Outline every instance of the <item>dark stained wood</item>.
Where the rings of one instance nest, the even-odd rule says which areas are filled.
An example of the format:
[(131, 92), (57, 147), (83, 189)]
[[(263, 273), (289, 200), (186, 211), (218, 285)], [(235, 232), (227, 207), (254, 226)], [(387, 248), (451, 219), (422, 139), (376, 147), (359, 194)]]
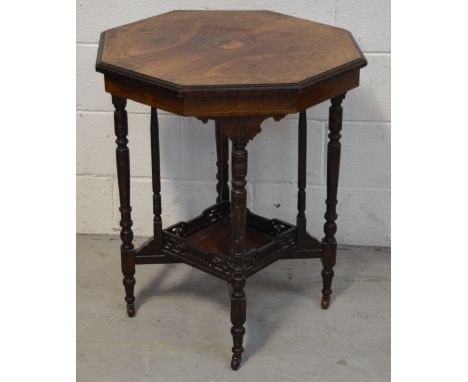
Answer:
[(327, 25), (268, 11), (188, 11), (171, 12), (112, 29), (103, 33), (102, 49), (99, 64), (104, 68), (108, 65), (136, 73), (151, 79), (156, 83), (175, 88), (184, 88), (253, 85), (272, 85), (275, 90), (278, 84), (295, 84), (322, 75), (327, 72), (351, 64), (358, 67), (363, 61), (362, 55), (348, 31)]
[(261, 130), (260, 126), (263, 121), (269, 117), (267, 116), (251, 116), (247, 117), (220, 117), (215, 119), (220, 123), (222, 134), (233, 141), (245, 142), (246, 143), (250, 140), (254, 138)]
[(234, 90), (218, 91), (215, 96), (198, 91), (188, 94), (181, 95), (175, 92), (160, 87), (156, 87), (139, 80), (130, 79), (124, 75), (105, 75), (105, 90), (110, 93), (174, 113), (186, 116), (237, 116), (289, 114), (299, 112), (352, 89), (359, 85), (359, 70), (351, 71), (318, 82), (313, 85), (303, 89), (278, 89), (278, 91), (266, 90), (259, 88), (257, 92), (255, 89), (238, 91)]
[(226, 116), (294, 113), (342, 93), (358, 85), (360, 68), (366, 65), (366, 60), (349, 32), (339, 28), (267, 11), (175, 11), (102, 32), (96, 69), (105, 74), (106, 90), (111, 93), (182, 115)]
[(302, 111), (299, 116), (298, 131), (298, 197), (297, 204), (298, 212), (296, 220), (297, 232), (297, 243), (298, 249), (302, 249), (305, 245), (306, 233), (306, 218), (305, 214), (306, 202), (306, 169), (307, 129), (306, 111)]
[(222, 201), (229, 201), (228, 170), (228, 156), (229, 152), (228, 147), (228, 140), (226, 136), (222, 134), (220, 122), (215, 121), (215, 137), (216, 141), (217, 161), (216, 163), (217, 167), (217, 176), (216, 174), (217, 182), (216, 188), (218, 195), (216, 201), (218, 203)]
[[(340, 143), (343, 111), (341, 105), (347, 91), (359, 85), (360, 69), (368, 63), (350, 33), (342, 29), (268, 11), (175, 11), (102, 32), (95, 70), (104, 73), (105, 90), (112, 94), (117, 148), (116, 152), (121, 218), (121, 256), (128, 316), (135, 315), (134, 278), (135, 264), (165, 264), (182, 262), (228, 282), (230, 287), (232, 335), (233, 339), (231, 368), (237, 370), (241, 363), (246, 316), (246, 296), (244, 290), (247, 278), (278, 260), (305, 258), (321, 258), (323, 284), (321, 305), (324, 310), (329, 306), (336, 254), (336, 211), (340, 158)], [(214, 119), (217, 159), (217, 203), (207, 208), (197, 217), (162, 229), (159, 136), (157, 108), (185, 116), (194, 116), (205, 122)], [(296, 226), (276, 219), (267, 219), (246, 209), (247, 143), (260, 133), (262, 121), (272, 116), (277, 122), (286, 115), (300, 112), (298, 131), (298, 193)], [(153, 237), (137, 249), (133, 248), (133, 238), (130, 199), (130, 174), (126, 104), (127, 98), (151, 106), (151, 131), (153, 206)], [(324, 236), (320, 242), (306, 231), (306, 190), (307, 132), (306, 109), (329, 99), (333, 100), (329, 115), (329, 138), (327, 154), (327, 191)], [(228, 185), (228, 143), (231, 139), (231, 191)]]
[(345, 93), (350, 90), (359, 86), (360, 73), (357, 69), (357, 71), (348, 72), (337, 75), (332, 78), (320, 82), (312, 86), (305, 88), (298, 100), (297, 111), (301, 111), (311, 107), (329, 99), (333, 98)]
[[(229, 220), (225, 219), (191, 236), (187, 239), (187, 243), (192, 246), (201, 250), (224, 255), (225, 256), (230, 256), (232, 247), (231, 228), (231, 224)], [(252, 227), (247, 226), (245, 240), (245, 252), (259, 248), (269, 243), (274, 240), (274, 236), (262, 232)]]
[(240, 366), (242, 354), (244, 350), (243, 345), (243, 339), (245, 332), (244, 324), (246, 320), (246, 296), (244, 290), (245, 282), (244, 265), (246, 229), (246, 217), (247, 211), (246, 206), (247, 200), (246, 181), (248, 157), (246, 146), (249, 139), (249, 133), (241, 131), (248, 130), (248, 126), (239, 121), (239, 125), (235, 130), (240, 132), (232, 138), (231, 165), (232, 176), (231, 201), (232, 250), (231, 289), (231, 332), (233, 340), (231, 368), (236, 371)]
[(134, 247), (132, 243), (133, 237), (130, 200), (130, 173), (129, 150), (127, 146), (128, 123), (126, 109), (125, 111), (126, 100), (119, 97), (113, 96), (112, 101), (115, 108), (114, 119), (117, 148), (116, 153), (118, 183), (120, 202), (120, 210), (121, 218), (120, 223), (121, 229), (120, 236), (122, 241), (121, 248), (121, 261), (122, 271), (124, 275), (123, 282), (126, 294), (125, 299), (127, 306), (127, 313), (129, 317), (135, 316), (134, 291), (135, 280), (134, 276), (135, 270), (135, 256)]
[(324, 230), (325, 235), (322, 241), (323, 249), (322, 262), (323, 266), (322, 275), (323, 280), (322, 299), (321, 305), (323, 309), (327, 309), (330, 303), (331, 287), (332, 281), (334, 274), (333, 268), (336, 262), (336, 255), (337, 243), (335, 237), (337, 226), (336, 222), (337, 216), (336, 210), (341, 148), (340, 140), (341, 136), (343, 110), (341, 104), (345, 96), (344, 94), (340, 96), (332, 99), (332, 104), (329, 110), (329, 139), (327, 151), (327, 191), (326, 208)]
[(185, 100), (173, 92), (164, 88), (160, 87), (151, 86), (144, 82), (138, 81), (124, 75), (105, 74), (105, 90), (110, 93), (121, 97), (125, 97), (134, 101), (177, 114), (188, 115), (184, 112), (185, 106), (184, 107)]
[(254, 115), (252, 116), (230, 117), (198, 117), (202, 122), (206, 123), (211, 118), (215, 120), (217, 128), (219, 128), (219, 131), (224, 138), (235, 139), (247, 142), (248, 141), (253, 139), (261, 130), (261, 123), (272, 116), (275, 121), (281, 120), (285, 115), (274, 115), (270, 116), (266, 115)]
[[(202, 214), (186, 222), (180, 222), (163, 230), (163, 256), (155, 255), (155, 241), (153, 237), (136, 250), (136, 264), (146, 263), (161, 264), (175, 262), (183, 262), (230, 282), (231, 272), (232, 246), (232, 229), (230, 219), (231, 204), (227, 201), (223, 201), (204, 210)], [(309, 258), (321, 257), (322, 245), (318, 240), (306, 234), (304, 249), (297, 249), (296, 229), (293, 225), (277, 219), (266, 219), (247, 210), (244, 265), (245, 277), (249, 277), (278, 259)]]
[[(163, 236), (172, 238), (176, 237), (181, 249), (183, 244), (184, 252), (179, 252), (178, 257), (171, 256), (174, 252), (166, 250), (171, 246), (163, 247), (163, 255), (155, 255), (155, 239), (151, 238), (135, 250), (136, 256), (136, 264), (164, 264), (185, 262), (188, 256), (193, 261), (187, 263), (209, 273), (213, 273), (209, 270), (222, 262), (226, 267), (226, 273), (214, 274), (228, 281), (230, 280), (230, 270), (232, 239), (232, 228), (229, 218), (230, 202), (222, 202), (207, 209), (199, 216), (188, 222), (181, 222), (168, 228), (163, 231)], [(291, 224), (275, 219), (266, 219), (247, 210), (246, 236), (245, 241), (246, 254), (244, 258), (246, 278), (250, 276), (277, 260), (286, 259), (313, 258), (320, 258), (322, 254), (322, 244), (315, 238), (306, 233), (304, 248), (298, 250), (296, 238), (296, 228)], [(227, 212), (218, 212), (227, 208)]]
[(153, 222), (154, 244), (155, 254), (162, 254), (162, 242), (163, 238), (162, 233), (162, 223), (161, 214), (162, 210), (160, 193), (161, 189), (160, 174), (160, 161), (159, 138), (159, 129), (157, 109), (151, 108), (151, 128), (150, 132), (151, 136), (151, 149), (152, 171), (153, 204)]

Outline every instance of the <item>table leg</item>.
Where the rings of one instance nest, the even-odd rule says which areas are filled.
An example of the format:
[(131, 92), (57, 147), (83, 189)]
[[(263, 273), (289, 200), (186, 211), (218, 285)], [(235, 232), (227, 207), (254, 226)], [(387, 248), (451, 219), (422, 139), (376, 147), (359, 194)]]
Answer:
[(218, 195), (216, 201), (218, 203), (222, 201), (229, 201), (228, 170), (228, 139), (221, 131), (221, 126), (220, 122), (216, 121), (215, 126), (216, 143), (217, 161), (216, 163), (217, 167), (217, 183), (216, 188)]
[(151, 149), (152, 171), (153, 206), (153, 225), (154, 243), (156, 251), (155, 255), (162, 255), (162, 244), (163, 239), (162, 232), (162, 224), (161, 213), (162, 211), (160, 190), (161, 192), (160, 171), (160, 160), (159, 129), (157, 109), (155, 108), (151, 108)]
[(305, 243), (306, 231), (306, 218), (305, 214), (306, 202), (306, 162), (307, 154), (306, 156), (307, 142), (307, 129), (306, 110), (300, 112), (298, 128), (298, 195), (297, 206), (298, 212), (296, 220), (297, 232), (297, 249), (303, 249)]
[(336, 257), (337, 243), (335, 237), (337, 226), (335, 222), (337, 218), (336, 210), (339, 173), (341, 144), (340, 143), (343, 111), (341, 104), (346, 94), (344, 94), (331, 99), (332, 104), (329, 110), (329, 139), (327, 155), (327, 191), (326, 208), (324, 230), (325, 235), (322, 240), (323, 252), (322, 259), (323, 268), (322, 273), (323, 283), (321, 307), (326, 310), (330, 304), (331, 286), (334, 273), (333, 268), (336, 262)]
[(135, 280), (134, 276), (135, 272), (135, 254), (134, 247), (132, 243), (133, 237), (130, 200), (130, 171), (128, 141), (127, 137), (128, 131), (128, 126), (127, 113), (125, 109), (126, 103), (126, 99), (112, 95), (112, 101), (115, 108), (114, 115), (114, 121), (117, 147), (116, 152), (117, 171), (120, 202), (120, 209), (121, 218), (120, 223), (121, 229), (120, 236), (122, 241), (121, 248), (121, 264), (124, 277), (123, 282), (126, 294), (125, 300), (127, 304), (127, 313), (129, 317), (135, 316), (134, 291)]
[(232, 142), (231, 164), (232, 168), (231, 215), (232, 233), (232, 258), (231, 281), (231, 320), (232, 324), (231, 333), (233, 337), (232, 358), (231, 366), (233, 370), (237, 370), (240, 366), (242, 354), (244, 350), (243, 345), (243, 339), (245, 332), (244, 324), (246, 320), (246, 296), (244, 290), (245, 283), (244, 266), (246, 223), (246, 181), (248, 154), (246, 148), (247, 141), (233, 137)]

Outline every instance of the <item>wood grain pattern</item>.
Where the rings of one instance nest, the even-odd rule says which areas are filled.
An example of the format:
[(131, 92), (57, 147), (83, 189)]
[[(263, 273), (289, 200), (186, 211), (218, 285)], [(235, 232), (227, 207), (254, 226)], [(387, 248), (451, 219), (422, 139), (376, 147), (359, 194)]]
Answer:
[[(231, 230), (231, 224), (229, 220), (225, 219), (203, 230), (198, 232), (186, 240), (190, 245), (204, 251), (220, 254), (229, 257), (231, 252), (232, 245)], [(259, 248), (267, 244), (273, 240), (274, 236), (259, 231), (251, 227), (246, 227), (245, 246), (245, 252)]]
[[(231, 204), (232, 252), (231, 279), (231, 332), (233, 339), (231, 369), (236, 370), (239, 368), (244, 350), (243, 343), (243, 339), (245, 332), (244, 324), (246, 320), (246, 295), (244, 290), (245, 284), (245, 259), (246, 249), (245, 244), (246, 240), (246, 217), (247, 211), (246, 207), (247, 199), (246, 182), (248, 158), (248, 154), (246, 147), (248, 140), (247, 133), (232, 137), (231, 162), (232, 179), (231, 182)], [(246, 126), (239, 122), (239, 126), (240, 130), (246, 130)]]
[(101, 59), (101, 63), (121, 68), (166, 82), (183, 86), (258, 85), (299, 82), (353, 62), (363, 60), (348, 31), (339, 28), (269, 11), (174, 11), (113, 29), (104, 32), (104, 43)]
[(184, 116), (228, 116), (290, 114), (298, 112), (359, 86), (359, 70), (366, 65), (367, 61), (349, 32), (339, 28), (268, 11), (175, 11), (102, 32), (96, 67), (97, 71), (104, 73), (106, 92)]

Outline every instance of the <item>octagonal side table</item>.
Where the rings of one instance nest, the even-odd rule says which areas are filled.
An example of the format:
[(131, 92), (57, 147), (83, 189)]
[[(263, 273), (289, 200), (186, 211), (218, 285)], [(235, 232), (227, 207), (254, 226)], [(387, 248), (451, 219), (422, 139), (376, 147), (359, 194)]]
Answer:
[[(245, 279), (279, 259), (320, 258), (323, 265), (322, 309), (327, 309), (330, 303), (331, 287), (336, 256), (336, 211), (340, 155), (340, 142), (343, 110), (341, 104), (347, 91), (358, 86), (360, 69), (368, 63), (349, 32), (339, 28), (267, 11), (174, 11), (102, 32), (96, 70), (104, 74), (105, 90), (112, 95), (117, 148), (116, 152), (121, 221), (121, 261), (128, 316), (135, 316), (135, 264), (185, 263), (228, 282), (230, 286), (232, 334), (233, 340), (231, 368), (238, 369), (241, 363), (246, 316), (246, 296), (244, 291)], [(191, 220), (162, 229), (159, 139), (157, 108), (183, 116), (194, 116), (205, 122), (214, 119), (217, 157), (217, 202)], [(255, 214), (246, 207), (247, 144), (260, 132), (262, 122), (271, 116), (277, 121), (290, 113), (299, 113), (298, 134), (298, 211), (295, 225), (276, 219), (269, 219)], [(151, 106), (151, 138), (154, 236), (139, 248), (134, 249), (130, 197), (130, 174), (126, 104), (127, 98)], [(306, 109), (331, 98), (327, 158), (327, 188), (324, 236), (320, 242), (306, 231)], [(232, 142), (231, 159), (231, 191), (228, 184), (228, 140)]]

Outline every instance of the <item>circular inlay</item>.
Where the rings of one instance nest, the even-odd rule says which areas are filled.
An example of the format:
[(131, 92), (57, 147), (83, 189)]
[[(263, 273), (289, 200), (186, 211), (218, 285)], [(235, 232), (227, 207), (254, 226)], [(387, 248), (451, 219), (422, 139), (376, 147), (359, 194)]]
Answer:
[(219, 42), (218, 41), (217, 46), (220, 48), (229, 50), (234, 49), (238, 49), (245, 45), (244, 44), (242, 41), (236, 40), (224, 40)]

